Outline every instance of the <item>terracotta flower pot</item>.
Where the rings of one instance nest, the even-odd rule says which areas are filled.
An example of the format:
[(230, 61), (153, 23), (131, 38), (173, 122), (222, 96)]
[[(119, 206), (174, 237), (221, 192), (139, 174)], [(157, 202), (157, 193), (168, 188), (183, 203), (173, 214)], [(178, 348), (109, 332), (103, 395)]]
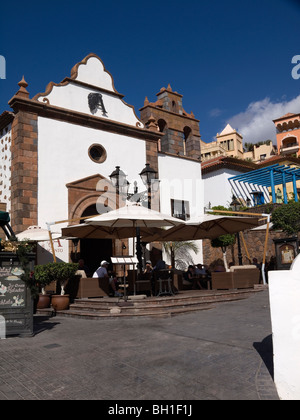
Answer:
[(69, 300), (69, 295), (53, 295), (52, 298), (52, 303), (51, 301), (52, 306), (56, 311), (60, 311), (65, 310), (69, 308), (70, 298)]
[(51, 297), (49, 294), (44, 294), (40, 293), (39, 296), (39, 298), (37, 304), (37, 309), (43, 309), (48, 308), (50, 307), (50, 303)]

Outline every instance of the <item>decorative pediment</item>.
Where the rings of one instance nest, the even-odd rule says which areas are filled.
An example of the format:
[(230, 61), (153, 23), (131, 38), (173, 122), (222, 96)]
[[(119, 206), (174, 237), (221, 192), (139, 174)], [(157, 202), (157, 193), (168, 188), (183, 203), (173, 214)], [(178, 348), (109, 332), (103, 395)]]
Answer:
[(123, 96), (115, 89), (112, 75), (106, 70), (102, 61), (96, 54), (89, 54), (86, 58), (72, 68), (70, 77), (65, 78), (61, 83), (49, 83), (44, 93), (40, 93), (32, 99), (53, 106), (73, 111), (78, 112), (108, 120), (143, 128), (143, 125), (136, 115), (134, 108), (123, 101)]
[(66, 184), (67, 189), (76, 189), (96, 192), (99, 181), (108, 181), (108, 185), (111, 182), (106, 178), (100, 174), (96, 174), (91, 176), (77, 180), (73, 182)]

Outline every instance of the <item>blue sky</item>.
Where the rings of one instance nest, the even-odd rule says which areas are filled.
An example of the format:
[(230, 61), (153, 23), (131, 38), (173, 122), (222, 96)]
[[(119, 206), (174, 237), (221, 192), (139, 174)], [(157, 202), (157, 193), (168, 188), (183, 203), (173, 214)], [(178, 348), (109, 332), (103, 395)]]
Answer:
[(243, 135), (245, 141), (275, 140), (275, 129), (272, 120), (289, 112), (300, 113), (300, 79), (296, 80), (292, 78), (292, 58), (300, 53), (299, 23), (300, 19), (300, 0), (207, 0), (153, 0), (146, 2), (131, 0), (100, 1), (92, 0), (79, 1), (59, 0), (29, 0), (25, 2), (16, 0), (12, 3), (6, 2), (1, 3), (0, 54), (6, 58), (6, 79), (0, 81), (0, 113), (9, 109), (7, 102), (18, 89), (17, 84), (24, 74), (31, 97), (39, 92), (43, 92), (50, 81), (59, 82), (70, 74), (71, 68), (91, 52), (96, 53), (113, 76), (116, 89), (125, 96), (124, 100), (135, 107), (138, 116), (146, 95), (153, 102), (161, 87), (171, 84), (172, 88), (183, 95), (183, 106), (187, 112), (193, 112), (200, 121), (200, 133), (204, 141), (209, 141), (229, 123)]

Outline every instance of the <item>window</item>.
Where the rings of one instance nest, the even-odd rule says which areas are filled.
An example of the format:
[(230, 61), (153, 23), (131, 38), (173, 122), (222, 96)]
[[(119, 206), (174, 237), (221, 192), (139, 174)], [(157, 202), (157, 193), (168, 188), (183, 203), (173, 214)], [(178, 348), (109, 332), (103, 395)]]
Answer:
[(107, 156), (107, 154), (105, 148), (99, 144), (94, 144), (92, 145), (91, 145), (88, 151), (88, 156), (89, 154), (90, 159), (97, 163), (102, 163), (106, 160)]
[(190, 208), (189, 203), (188, 201), (171, 199), (171, 204), (172, 216), (174, 217), (185, 221), (190, 219)]
[(188, 140), (190, 139), (191, 133), (192, 132), (191, 128), (186, 126), (183, 131), (184, 136), (183, 143), (183, 153), (185, 157), (187, 155), (187, 151)]

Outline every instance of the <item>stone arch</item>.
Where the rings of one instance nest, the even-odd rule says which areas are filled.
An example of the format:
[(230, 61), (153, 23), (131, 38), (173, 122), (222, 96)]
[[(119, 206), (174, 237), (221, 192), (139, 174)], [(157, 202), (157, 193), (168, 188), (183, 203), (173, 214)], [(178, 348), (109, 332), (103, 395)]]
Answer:
[[(78, 220), (86, 209), (91, 206), (101, 202), (104, 210), (102, 212), (117, 208), (118, 199), (116, 195), (116, 191), (109, 180), (98, 174), (86, 178), (75, 181), (71, 183), (67, 184), (68, 192), (68, 204), (69, 210), (68, 219), (73, 221), (69, 223), (75, 224), (79, 223)], [(101, 205), (97, 207), (100, 209)]]

